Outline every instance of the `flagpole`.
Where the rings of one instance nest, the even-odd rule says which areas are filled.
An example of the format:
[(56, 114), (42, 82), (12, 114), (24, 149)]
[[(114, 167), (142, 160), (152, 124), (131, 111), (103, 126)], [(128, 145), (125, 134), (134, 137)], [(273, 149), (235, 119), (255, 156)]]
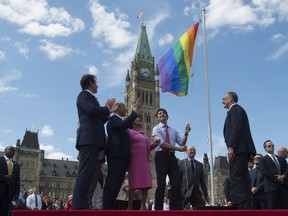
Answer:
[(215, 204), (214, 189), (214, 173), (213, 157), (212, 140), (211, 121), (210, 101), (209, 85), (208, 72), (208, 63), (207, 54), (206, 35), (206, 31), (205, 14), (205, 10), (203, 7), (202, 12), (202, 16), (203, 30), (203, 34), (204, 54), (205, 68), (206, 88), (207, 105), (208, 109), (208, 138), (210, 149), (210, 164), (211, 164), (210, 168), (210, 172), (211, 190), (211, 198), (212, 206), (216, 205)]

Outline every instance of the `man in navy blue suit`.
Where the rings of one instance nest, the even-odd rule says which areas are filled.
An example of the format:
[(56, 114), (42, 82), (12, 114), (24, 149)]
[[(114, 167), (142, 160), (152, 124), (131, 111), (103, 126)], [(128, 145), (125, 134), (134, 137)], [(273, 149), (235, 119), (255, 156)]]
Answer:
[(245, 111), (241, 106), (237, 104), (238, 100), (238, 95), (234, 92), (228, 92), (224, 95), (222, 103), (226, 109), (228, 109), (227, 115), (225, 121), (223, 133), (228, 152), (229, 165), (230, 185), (232, 204), (233, 206), (237, 206), (241, 209), (251, 209), (251, 197), (249, 176), (248, 169), (248, 161), (255, 156), (256, 152), (250, 129), (249, 123), (247, 115)]
[(266, 140), (263, 145), (264, 149), (267, 154), (263, 158), (260, 165), (260, 170), (264, 176), (264, 191), (266, 195), (267, 209), (288, 209), (288, 201), (287, 197), (288, 191), (287, 187), (284, 182), (288, 179), (288, 168), (286, 160), (282, 157), (278, 157), (278, 156), (274, 154), (274, 143), (270, 140)]
[(12, 158), (14, 157), (15, 151), (15, 147), (11, 146), (7, 146), (4, 151), (4, 156), (0, 157), (0, 215), (3, 216), (7, 216), (10, 208), (11, 208), (12, 200), (18, 198), (20, 191), (20, 167)]
[(76, 180), (74, 191), (73, 193), (72, 208), (76, 210), (79, 209), (89, 209), (88, 193), (94, 173), (97, 172), (97, 163), (101, 163), (98, 159), (98, 155), (101, 150), (104, 149), (105, 143), (105, 131), (104, 126), (111, 112), (117, 108), (115, 97), (106, 101), (106, 105), (101, 107), (97, 99), (94, 95), (97, 91), (98, 87), (96, 77), (90, 74), (87, 74), (82, 76), (80, 83), (82, 90), (79, 94), (77, 100), (77, 108), (79, 121), (78, 126), (76, 140), (76, 148), (79, 152), (78, 156), (79, 160), (79, 169)]
[(127, 110), (124, 103), (118, 102), (117, 101), (118, 107), (117, 109), (109, 119), (107, 123), (108, 142), (106, 148), (106, 153), (108, 168), (108, 172), (103, 192), (103, 209), (107, 210), (116, 209), (116, 199), (119, 192), (122, 184), (125, 177), (125, 174), (128, 169), (131, 152), (130, 147), (130, 142), (129, 138), (128, 129), (132, 124), (134, 120), (138, 117), (137, 113), (142, 105), (142, 98), (140, 97), (136, 102), (133, 107), (132, 113), (124, 120), (121, 118), (127, 115)]

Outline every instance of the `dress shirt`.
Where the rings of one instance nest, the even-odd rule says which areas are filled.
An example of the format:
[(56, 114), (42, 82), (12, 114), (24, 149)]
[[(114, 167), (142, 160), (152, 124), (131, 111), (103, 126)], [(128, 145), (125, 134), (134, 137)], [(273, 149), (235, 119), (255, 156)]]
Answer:
[[(32, 194), (28, 196), (26, 202), (26, 207), (27, 205), (28, 209), (33, 209), (31, 210), (36, 209), (41, 210), (42, 206), (42, 203), (40, 195), (36, 194)], [(36, 208), (35, 202), (36, 198), (34, 197), (37, 196), (38, 205)]]
[[(154, 139), (155, 140), (159, 139), (160, 140), (160, 144), (155, 148), (155, 152), (160, 151), (162, 151), (161, 145), (165, 143), (165, 135), (166, 137), (165, 125), (162, 123), (160, 123), (153, 128), (152, 136)], [(178, 132), (173, 128), (168, 125), (168, 130), (170, 141), (170, 145), (174, 146), (177, 144), (180, 146), (182, 146), (182, 140)]]

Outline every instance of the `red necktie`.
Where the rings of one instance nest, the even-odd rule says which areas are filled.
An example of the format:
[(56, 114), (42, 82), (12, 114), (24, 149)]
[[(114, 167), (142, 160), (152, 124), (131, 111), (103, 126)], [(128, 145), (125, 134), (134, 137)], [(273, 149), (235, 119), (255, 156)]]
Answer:
[(165, 142), (168, 144), (170, 144), (170, 140), (169, 136), (168, 127), (169, 126), (165, 125), (166, 136), (165, 137)]

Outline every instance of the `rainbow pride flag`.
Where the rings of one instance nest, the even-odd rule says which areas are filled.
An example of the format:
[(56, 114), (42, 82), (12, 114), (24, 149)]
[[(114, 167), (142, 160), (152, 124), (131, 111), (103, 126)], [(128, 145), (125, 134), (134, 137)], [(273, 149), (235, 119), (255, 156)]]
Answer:
[(195, 41), (198, 29), (199, 23), (198, 21), (197, 23), (185, 32), (180, 38), (168, 51), (158, 62), (158, 67), (160, 78), (160, 87), (162, 88), (162, 92), (170, 92), (175, 94), (178, 96), (183, 96), (187, 95), (190, 75), (190, 67), (192, 66), (193, 50), (194, 52)]

